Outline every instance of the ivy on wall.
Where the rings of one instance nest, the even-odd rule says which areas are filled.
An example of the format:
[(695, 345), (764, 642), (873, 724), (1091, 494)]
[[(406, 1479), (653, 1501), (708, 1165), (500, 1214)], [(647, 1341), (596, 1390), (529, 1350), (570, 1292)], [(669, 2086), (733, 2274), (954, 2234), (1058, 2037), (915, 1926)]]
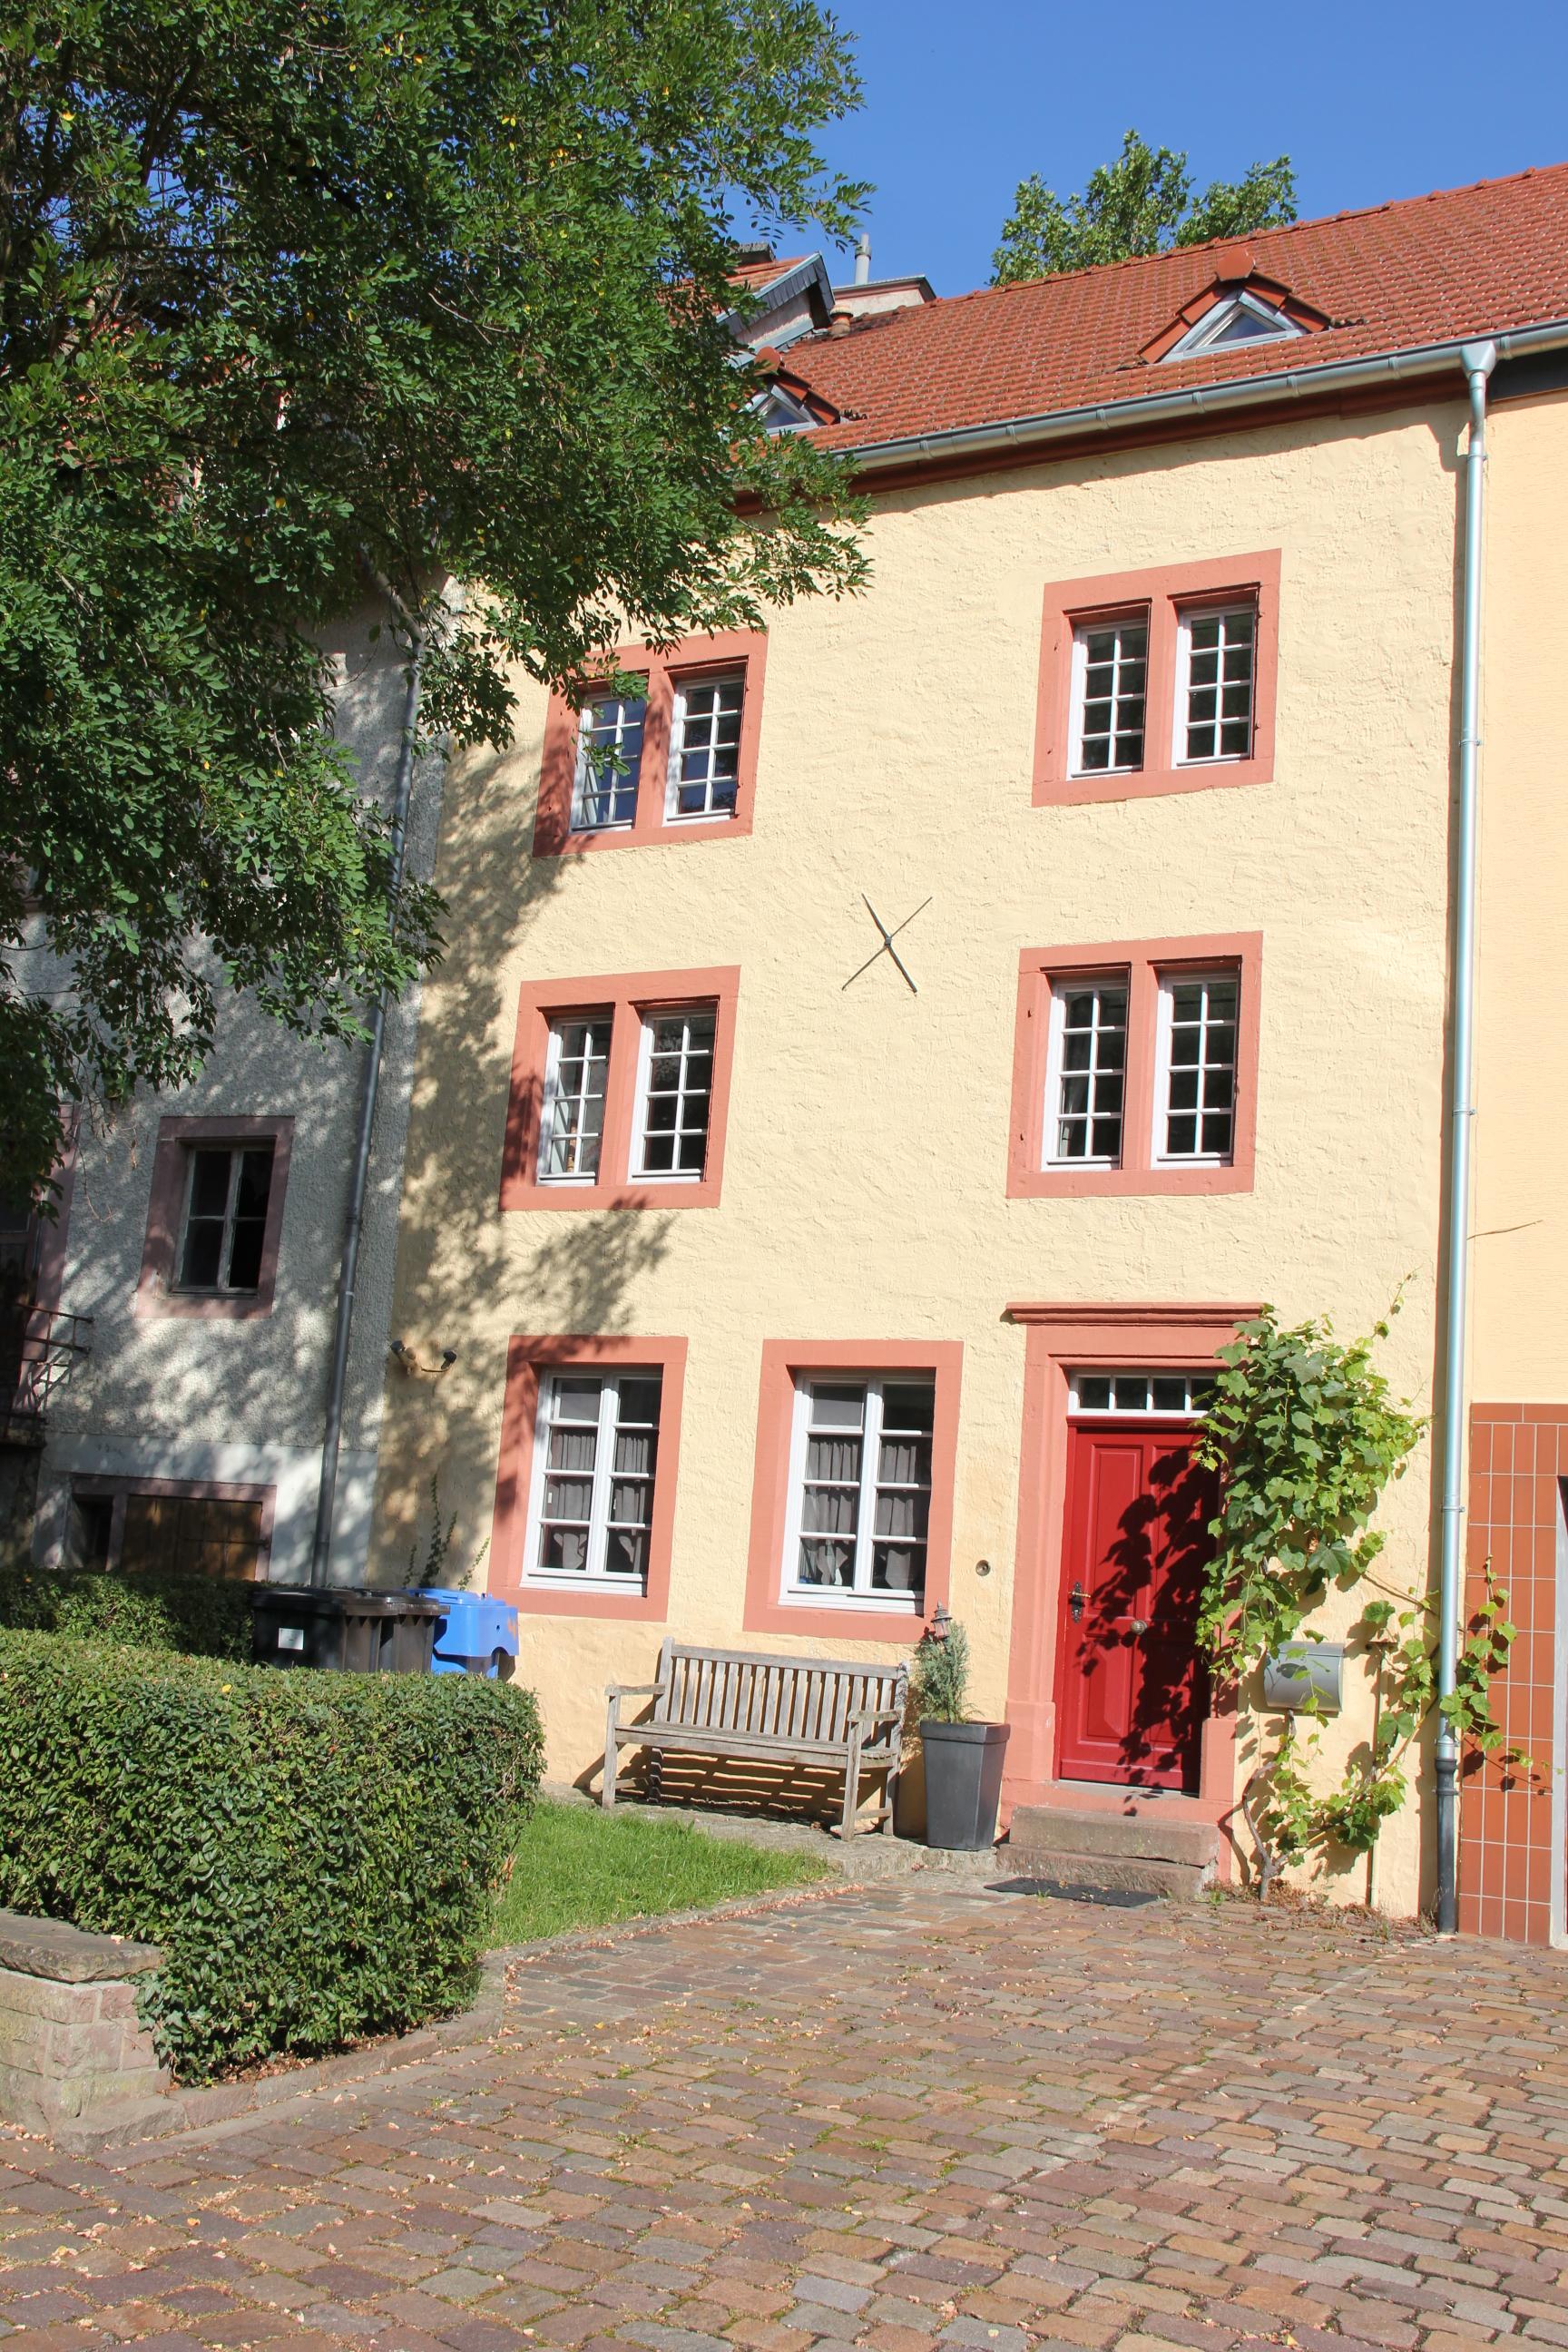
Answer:
[(1429, 1598), (1395, 1591), (1373, 1574), (1385, 1540), (1370, 1524), (1387, 1485), (1400, 1477), (1426, 1425), (1392, 1391), (1372, 1359), (1390, 1323), (1344, 1344), (1325, 1317), (1286, 1328), (1268, 1307), (1221, 1352), (1212, 1402), (1201, 1424), (1197, 1460), (1220, 1474), (1221, 1498), (1197, 1627), (1218, 1687), (1236, 1691), (1288, 1642), (1316, 1638), (1309, 1621), (1331, 1591), (1370, 1590), (1346, 1645), (1374, 1661), (1373, 1730), (1352, 1752), (1336, 1786), (1321, 1788), (1312, 1768), (1321, 1740), (1308, 1702), (1306, 1734), (1289, 1713), (1245, 1790), (1241, 1806), (1259, 1848), (1258, 1894), (1265, 1895), (1280, 1869), (1319, 1848), (1366, 1853), (1408, 1798), (1411, 1753), (1435, 1710), (1464, 1743), (1489, 1754), (1503, 1742), (1489, 1705), (1491, 1678), (1504, 1666), (1515, 1630), (1506, 1618), (1507, 1594), (1491, 1587), (1463, 1634), (1456, 1690), (1437, 1697), (1437, 1609)]

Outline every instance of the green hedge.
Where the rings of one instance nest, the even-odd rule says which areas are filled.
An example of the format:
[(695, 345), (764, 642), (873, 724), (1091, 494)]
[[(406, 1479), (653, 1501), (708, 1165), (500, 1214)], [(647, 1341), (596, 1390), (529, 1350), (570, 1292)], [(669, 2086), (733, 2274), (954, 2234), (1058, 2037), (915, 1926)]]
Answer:
[(0, 1627), (56, 1633), (88, 1641), (96, 1640), (244, 1662), (251, 1655), (250, 1582), (239, 1579), (145, 1571), (47, 1570), (26, 1566), (0, 1570)]
[(0, 1906), (158, 1943), (167, 1964), (146, 1982), (142, 2011), (179, 2079), (196, 2083), (284, 2051), (314, 2055), (454, 2011), (472, 1996), (500, 1870), (540, 1778), (543, 1748), (534, 1697), (518, 1685), (458, 1676), (343, 1675), (247, 1667), (26, 1633), (0, 1633)]

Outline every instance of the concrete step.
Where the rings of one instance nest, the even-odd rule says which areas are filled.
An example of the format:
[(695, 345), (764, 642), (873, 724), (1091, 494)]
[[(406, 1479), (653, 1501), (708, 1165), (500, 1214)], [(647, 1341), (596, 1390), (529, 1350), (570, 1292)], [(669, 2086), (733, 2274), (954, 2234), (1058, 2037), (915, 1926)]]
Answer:
[(1144, 1892), (1184, 1901), (1194, 1900), (1201, 1894), (1212, 1873), (1205, 1867), (1158, 1859), (1115, 1858), (1099, 1854), (1081, 1854), (1061, 1850), (1018, 1850), (1010, 1841), (998, 1850), (992, 1884), (1013, 1878), (1041, 1878), (1072, 1885)]
[(1162, 1813), (1159, 1801), (1131, 1797), (1114, 1811), (1082, 1807), (1020, 1806), (1013, 1813), (1009, 1832), (1009, 1848), (1036, 1854), (1060, 1853), (1129, 1861), (1160, 1861), (1207, 1871), (1218, 1853), (1218, 1829), (1212, 1823)]

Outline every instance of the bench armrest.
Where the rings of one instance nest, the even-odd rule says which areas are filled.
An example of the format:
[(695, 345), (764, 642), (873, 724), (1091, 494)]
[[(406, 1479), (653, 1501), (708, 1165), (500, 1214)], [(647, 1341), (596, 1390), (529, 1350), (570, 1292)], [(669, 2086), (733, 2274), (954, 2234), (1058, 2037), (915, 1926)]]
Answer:
[(644, 1685), (613, 1685), (605, 1686), (605, 1696), (613, 1698), (632, 1696), (655, 1696), (664, 1695), (668, 1685), (662, 1682)]
[(902, 1720), (902, 1709), (869, 1709), (863, 1712), (856, 1720), (863, 1733), (883, 1727), (892, 1727)]

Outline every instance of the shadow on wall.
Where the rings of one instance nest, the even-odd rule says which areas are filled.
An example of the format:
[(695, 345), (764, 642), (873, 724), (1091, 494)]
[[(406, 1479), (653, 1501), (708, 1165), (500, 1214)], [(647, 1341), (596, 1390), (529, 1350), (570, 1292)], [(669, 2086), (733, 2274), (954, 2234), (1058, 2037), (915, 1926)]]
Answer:
[[(489, 1531), (506, 1366), (501, 1348), (471, 1341), (470, 1307), (504, 1296), (504, 1317), (486, 1319), (508, 1332), (624, 1333), (637, 1283), (667, 1255), (673, 1215), (643, 1212), (559, 1213), (532, 1254), (521, 1258), (499, 1202), (516, 1023), (519, 956), (540, 909), (570, 882), (582, 856), (532, 860), (533, 791), (517, 789), (527, 761), (517, 753), (469, 755), (448, 772), (437, 883), (447, 903), (446, 959), (422, 1008), (417, 1078), (406, 1160), (393, 1331), (429, 1365), (449, 1346), (458, 1360), (437, 1384), (392, 1374), (377, 1485), (373, 1572), (399, 1577), (429, 1521), (429, 1478), (439, 1475), (443, 1519), (458, 1513), (453, 1567), (465, 1569)], [(602, 967), (614, 951), (584, 961)]]

